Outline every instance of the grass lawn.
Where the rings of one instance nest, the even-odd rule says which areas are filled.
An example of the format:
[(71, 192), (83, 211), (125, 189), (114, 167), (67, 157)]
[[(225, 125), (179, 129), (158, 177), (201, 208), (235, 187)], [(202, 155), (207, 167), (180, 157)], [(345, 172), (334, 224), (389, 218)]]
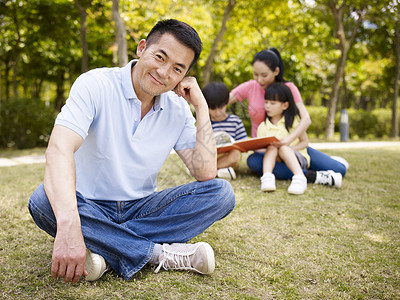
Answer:
[[(309, 184), (307, 192), (302, 196), (287, 195), (288, 181), (278, 181), (276, 192), (267, 194), (260, 192), (260, 179), (249, 172), (243, 158), (238, 174), (238, 179), (232, 182), (236, 195), (237, 205), (234, 211), (222, 221), (216, 223), (192, 241), (207, 241), (214, 247), (216, 258), (216, 270), (211, 276), (204, 276), (185, 272), (161, 271), (156, 275), (153, 267), (145, 267), (129, 281), (125, 281), (111, 271), (96, 282), (90, 283), (83, 280), (74, 285), (55, 280), (50, 276), (50, 269), (53, 239), (36, 227), (29, 214), (27, 207), (28, 197), (43, 180), (44, 164), (0, 168), (0, 298), (7, 299), (219, 299), (400, 299), (400, 148), (323, 151), (329, 154), (339, 155), (349, 160), (350, 166), (341, 189)], [(171, 154), (159, 175), (159, 189), (191, 181), (178, 157)]]

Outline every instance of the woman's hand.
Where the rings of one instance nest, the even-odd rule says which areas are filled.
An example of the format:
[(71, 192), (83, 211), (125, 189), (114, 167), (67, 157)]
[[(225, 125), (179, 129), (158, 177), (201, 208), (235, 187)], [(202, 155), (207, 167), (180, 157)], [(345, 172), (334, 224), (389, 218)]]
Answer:
[(282, 147), (283, 146), (289, 146), (291, 142), (289, 138), (287, 137), (283, 137), (285, 138), (281, 138), (278, 142), (273, 142), (272, 145), (278, 148)]

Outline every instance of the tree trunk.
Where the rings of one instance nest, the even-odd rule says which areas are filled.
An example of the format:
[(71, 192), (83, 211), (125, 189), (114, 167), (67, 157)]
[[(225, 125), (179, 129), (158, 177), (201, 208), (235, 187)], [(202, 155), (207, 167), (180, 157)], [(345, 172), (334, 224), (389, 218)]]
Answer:
[(19, 97), (18, 90), (17, 74), (17, 70), (18, 56), (15, 56), (15, 58), (12, 63), (13, 75), (13, 88), (14, 98), (18, 98)]
[(7, 61), (5, 64), (5, 74), (4, 78), (5, 82), (5, 98), (6, 100), (10, 99), (10, 81), (8, 80), (9, 76), (10, 69), (9, 64)]
[(394, 88), (393, 100), (392, 115), (392, 137), (398, 140), (399, 136), (398, 116), (397, 107), (397, 103), (399, 90), (400, 68), (400, 21), (398, 20), (397, 19), (395, 26), (395, 41), (396, 63), (395, 75)]
[(33, 91), (33, 97), (36, 99), (40, 99), (40, 96), (42, 87), (43, 79), (41, 78), (37, 78), (39, 79), (34, 80)]
[(79, 0), (75, 0), (75, 4), (78, 9), (80, 17), (80, 35), (81, 39), (82, 55), (81, 68), (81, 72), (83, 73), (88, 71), (88, 52), (87, 31), (87, 14), (86, 7), (82, 6), (79, 2)]
[(126, 35), (126, 30), (122, 19), (119, 13), (119, 0), (113, 0), (112, 11), (113, 20), (114, 20), (116, 28), (116, 40), (118, 48), (118, 52), (119, 64), (121, 66), (125, 66), (128, 62), (127, 48)]
[(341, 81), (344, 71), (347, 54), (347, 50), (346, 52), (342, 50), (342, 53), (338, 60), (336, 69), (335, 80), (332, 89), (328, 110), (328, 114), (326, 128), (325, 136), (328, 138), (332, 138), (334, 134), (335, 119), (336, 109), (340, 93), (340, 85)]
[(64, 94), (64, 72), (62, 71), (60, 71), (60, 75), (58, 81), (57, 79), (56, 97), (54, 105), (56, 111), (61, 111), (62, 106), (63, 106), (65, 101)]
[(236, 3), (236, 0), (228, 0), (228, 2), (223, 15), (223, 18), (220, 30), (217, 35), (213, 42), (210, 53), (208, 57), (205, 65), (203, 69), (203, 80), (202, 85), (203, 87), (207, 85), (210, 81), (214, 59), (217, 53), (218, 44), (219, 44), (223, 37), (227, 29), (227, 28), (226, 24), (234, 7)]
[(346, 74), (344, 70), (342, 77), (343, 87), (343, 92), (344, 92), (341, 98), (340, 99), (340, 108), (342, 109), (346, 109), (350, 107), (349, 104), (350, 99), (349, 92), (348, 88), (347, 87)]
[(349, 35), (348, 39), (346, 38), (344, 26), (344, 12), (347, 7), (347, 1), (342, 2), (342, 4), (338, 7), (336, 7), (337, 2), (333, 0), (328, 0), (328, 5), (333, 15), (335, 26), (336, 31), (336, 35), (339, 41), (339, 47), (341, 54), (337, 62), (336, 72), (335, 79), (332, 89), (328, 111), (327, 122), (326, 124), (325, 135), (326, 138), (333, 138), (334, 133), (335, 117), (336, 109), (339, 97), (339, 93), (341, 80), (345, 69), (348, 52), (351, 46), (354, 41), (356, 34), (362, 22), (362, 16), (361, 11), (357, 11), (358, 17), (355, 25), (352, 31)]
[(12, 61), (11, 61), (13, 73), (13, 86), (14, 98), (18, 98), (19, 97), (18, 92), (17, 71), (17, 66), (19, 57), (20, 47), (21, 36), (20, 31), (20, 24), (17, 13), (18, 5), (15, 1), (12, 5), (11, 15), (14, 23), (15, 29), (15, 31), (17, 38), (13, 47), (11, 51)]

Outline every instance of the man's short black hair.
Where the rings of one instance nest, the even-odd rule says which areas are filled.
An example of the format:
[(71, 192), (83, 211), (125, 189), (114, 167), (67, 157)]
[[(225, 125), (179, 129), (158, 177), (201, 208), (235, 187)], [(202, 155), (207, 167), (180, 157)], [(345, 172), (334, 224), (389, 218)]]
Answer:
[(194, 58), (189, 68), (189, 69), (195, 64), (199, 57), (202, 50), (202, 42), (198, 34), (195, 29), (186, 23), (173, 19), (169, 19), (165, 20), (162, 20), (156, 23), (156, 25), (152, 28), (147, 37), (146, 40), (147, 45), (150, 45), (158, 40), (163, 34), (167, 33), (171, 34), (181, 43), (194, 51)]
[(204, 87), (202, 91), (205, 98), (210, 109), (213, 109), (220, 108), (228, 104), (229, 100), (229, 90), (227, 86), (222, 82), (213, 82)]

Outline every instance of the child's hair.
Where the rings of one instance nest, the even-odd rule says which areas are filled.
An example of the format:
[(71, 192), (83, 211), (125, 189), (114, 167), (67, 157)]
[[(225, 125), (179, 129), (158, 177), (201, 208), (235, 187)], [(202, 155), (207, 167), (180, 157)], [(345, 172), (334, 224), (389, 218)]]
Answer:
[(209, 108), (212, 109), (220, 108), (228, 104), (229, 100), (229, 90), (227, 86), (222, 82), (213, 82), (205, 86), (202, 91), (207, 103)]
[(252, 64), (253, 66), (256, 61), (264, 62), (263, 63), (269, 67), (271, 71), (275, 71), (275, 70), (278, 66), (280, 71), (276, 77), (275, 75), (275, 81), (278, 82), (286, 82), (286, 81), (283, 77), (284, 71), (284, 67), (282, 59), (280, 54), (278, 50), (277, 49), (272, 47), (266, 50), (263, 50), (257, 53), (256, 54), (253, 58)]
[[(265, 95), (265, 100), (269, 100), (278, 101), (283, 103), (288, 102), (289, 104), (287, 109), (283, 113), (285, 120), (285, 126), (288, 131), (292, 128), (293, 123), (294, 119), (299, 113), (296, 105), (291, 91), (289, 87), (283, 83), (279, 82), (271, 83), (266, 90)], [(268, 116), (265, 117), (268, 118)]]

